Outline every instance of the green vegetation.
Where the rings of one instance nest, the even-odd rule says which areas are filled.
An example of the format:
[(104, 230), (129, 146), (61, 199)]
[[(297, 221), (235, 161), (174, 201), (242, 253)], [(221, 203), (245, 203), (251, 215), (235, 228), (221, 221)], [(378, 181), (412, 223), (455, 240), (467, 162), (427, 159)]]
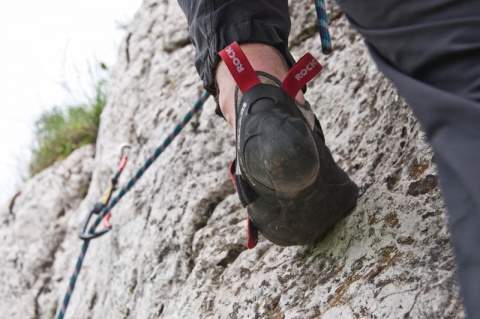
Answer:
[(106, 103), (105, 80), (102, 79), (97, 82), (95, 89), (95, 95), (88, 103), (60, 108), (56, 107), (40, 116), (40, 117), (35, 123), (34, 133), (35, 137), (35, 145), (32, 151), (33, 155), (32, 160), (29, 166), (29, 171), (32, 176), (51, 165), (56, 161), (63, 159), (82, 146), (96, 142), (100, 120), (100, 115)]

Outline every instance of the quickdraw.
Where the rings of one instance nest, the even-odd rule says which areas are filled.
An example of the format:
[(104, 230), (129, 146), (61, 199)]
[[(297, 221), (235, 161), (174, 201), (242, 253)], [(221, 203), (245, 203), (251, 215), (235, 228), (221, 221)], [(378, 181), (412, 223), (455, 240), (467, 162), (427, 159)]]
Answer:
[(109, 181), (109, 188), (105, 191), (105, 195), (99, 199), (98, 203), (95, 203), (92, 209), (86, 216), (84, 220), (81, 225), (79, 233), (79, 237), (84, 240), (88, 240), (96, 238), (110, 231), (112, 227), (109, 221), (112, 212), (108, 212), (103, 219), (104, 228), (98, 231), (91, 233), (87, 232), (87, 228), (91, 218), (94, 214), (96, 215), (100, 214), (102, 210), (106, 207), (110, 200), (113, 193), (116, 189), (117, 183), (118, 185), (118, 180), (123, 170), (126, 165), (128, 158), (128, 151), (132, 147), (128, 144), (125, 144), (120, 147), (120, 156), (121, 160), (115, 173)]

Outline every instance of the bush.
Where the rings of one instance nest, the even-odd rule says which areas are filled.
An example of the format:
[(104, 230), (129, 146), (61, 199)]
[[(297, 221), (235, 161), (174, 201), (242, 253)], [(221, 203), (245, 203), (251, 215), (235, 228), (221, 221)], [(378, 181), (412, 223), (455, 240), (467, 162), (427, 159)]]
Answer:
[(63, 109), (56, 107), (49, 111), (41, 115), (39, 119), (35, 122), (34, 135), (35, 133), (35, 145), (32, 151), (33, 155), (32, 160), (29, 166), (29, 171), (32, 176), (51, 165), (56, 161), (63, 159), (82, 146), (96, 142), (100, 120), (100, 115), (106, 103), (105, 86), (105, 80), (100, 80), (96, 86), (95, 97), (87, 104), (73, 106), (69, 106)]

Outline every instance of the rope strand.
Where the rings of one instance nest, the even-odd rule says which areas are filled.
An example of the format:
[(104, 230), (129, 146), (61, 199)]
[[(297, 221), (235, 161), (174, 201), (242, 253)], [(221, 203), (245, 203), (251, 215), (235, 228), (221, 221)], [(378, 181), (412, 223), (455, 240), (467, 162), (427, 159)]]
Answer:
[(326, 10), (326, 6), (324, 0), (315, 0), (315, 5), (317, 14), (318, 22), (318, 30), (320, 35), (322, 50), (323, 53), (327, 55), (332, 52), (332, 45), (330, 35), (328, 28), (328, 18)]
[[(100, 223), (104, 217), (121, 199), (134, 185), (157, 158), (162, 154), (165, 149), (175, 138), (196, 113), (203, 107), (203, 105), (210, 95), (210, 94), (205, 91), (186, 115), (185, 115), (183, 119), (166, 138), (161, 146), (156, 149), (153, 153), (146, 161), (142, 167), (138, 169), (134, 176), (127, 182), (125, 186), (121, 188), (117, 195), (112, 199), (110, 201), (106, 207), (104, 207), (89, 229), (89, 233), (94, 233), (96, 228)], [(57, 319), (63, 319), (65, 315), (68, 305), (82, 267), (85, 256), (89, 246), (90, 240), (84, 240), (74, 271), (70, 279), (68, 288), (63, 300), (62, 306), (57, 316)]]

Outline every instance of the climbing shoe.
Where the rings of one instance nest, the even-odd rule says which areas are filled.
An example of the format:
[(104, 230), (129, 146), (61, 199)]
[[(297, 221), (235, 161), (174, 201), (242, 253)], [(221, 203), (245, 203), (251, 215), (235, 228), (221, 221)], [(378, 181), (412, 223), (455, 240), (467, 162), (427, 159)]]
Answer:
[(219, 53), (237, 83), (235, 98), (236, 112), (236, 158), (229, 169), (241, 202), (248, 212), (247, 220), (248, 224), (247, 248), (254, 248), (258, 239), (258, 231), (270, 241), (281, 246), (300, 245), (313, 243), (331, 228), (355, 206), (358, 195), (358, 188), (342, 169), (336, 165), (325, 142), (322, 130), (308, 103), (301, 105), (295, 99), (296, 93), (320, 72), (322, 66), (308, 53), (293, 66), (283, 82), (267, 73), (254, 71), (243, 52), (236, 42), (232, 44)]

